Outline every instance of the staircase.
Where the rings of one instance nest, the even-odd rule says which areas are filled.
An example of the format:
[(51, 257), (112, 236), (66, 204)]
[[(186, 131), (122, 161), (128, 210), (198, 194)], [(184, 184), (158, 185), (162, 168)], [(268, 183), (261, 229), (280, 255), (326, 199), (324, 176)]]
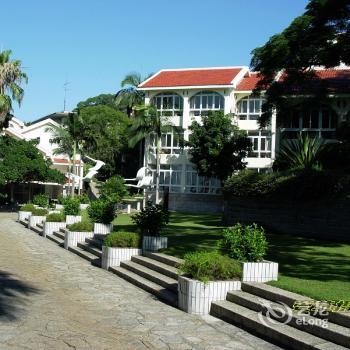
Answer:
[(295, 301), (305, 301), (311, 299), (261, 283), (242, 283), (242, 290), (229, 292), (227, 296), (226, 300), (212, 303), (211, 310), (212, 315), (230, 323), (234, 324), (260, 337), (289, 349), (298, 350), (309, 350), (313, 349), (324, 350), (342, 350), (350, 348), (350, 317), (349, 313), (332, 313), (328, 316), (324, 316), (328, 319), (327, 327), (322, 327), (321, 315), (311, 316), (305, 316), (306, 323), (299, 323), (294, 312), (290, 320), (287, 324), (283, 323), (288, 316), (281, 315), (281, 302), (292, 308)]

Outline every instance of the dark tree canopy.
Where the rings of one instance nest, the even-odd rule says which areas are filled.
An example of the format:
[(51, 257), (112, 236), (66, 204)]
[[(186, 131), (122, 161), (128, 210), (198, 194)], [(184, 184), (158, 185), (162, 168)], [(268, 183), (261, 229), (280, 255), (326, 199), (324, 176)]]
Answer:
[(190, 127), (191, 134), (189, 140), (186, 144), (189, 148), (189, 154), (191, 157), (191, 161), (196, 167), (200, 175), (205, 176), (213, 176), (218, 178), (223, 181), (235, 171), (245, 168), (245, 164), (242, 160), (251, 149), (251, 143), (245, 132), (241, 130), (236, 126), (232, 124), (232, 116), (226, 115), (222, 112), (209, 112), (208, 116), (202, 116), (202, 124), (194, 121)]
[(77, 108), (89, 107), (90, 106), (103, 105), (108, 106), (112, 108), (116, 108), (115, 97), (113, 94), (100, 94), (100, 95), (86, 99), (85, 101), (82, 101), (77, 104)]

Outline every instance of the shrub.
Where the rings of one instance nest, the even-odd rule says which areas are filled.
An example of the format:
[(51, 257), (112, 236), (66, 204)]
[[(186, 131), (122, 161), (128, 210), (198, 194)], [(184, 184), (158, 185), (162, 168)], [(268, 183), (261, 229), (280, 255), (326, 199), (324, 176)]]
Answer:
[(65, 216), (61, 213), (52, 213), (48, 215), (47, 214), (46, 221), (47, 222), (64, 222), (65, 220)]
[(47, 195), (43, 194), (38, 194), (33, 197), (33, 204), (41, 207), (46, 208), (49, 206), (49, 197)]
[(101, 185), (100, 192), (100, 198), (105, 200), (110, 201), (116, 204), (120, 203), (121, 199), (126, 196), (128, 195), (128, 190), (122, 177), (118, 175), (117, 175), (108, 179)]
[(131, 232), (119, 231), (121, 232), (113, 232), (107, 235), (107, 236), (104, 241), (104, 245), (108, 247), (112, 247), (131, 248), (136, 248), (140, 247), (140, 237), (137, 233)]
[(89, 216), (92, 221), (93, 222), (97, 223), (108, 224), (112, 222), (115, 216), (114, 203), (104, 200), (98, 200), (91, 202), (91, 203), (87, 210)]
[(163, 228), (168, 224), (169, 220), (169, 213), (163, 206), (151, 203), (153, 202), (148, 201), (145, 207), (139, 212), (132, 216), (132, 220), (137, 226), (141, 232), (142, 235), (153, 236), (159, 236)]
[(240, 263), (235, 260), (231, 259), (216, 252), (193, 252), (187, 253), (184, 257), (184, 263), (179, 266), (179, 271), (187, 277), (195, 279), (204, 282), (219, 280), (227, 280), (239, 277), (241, 276), (241, 267)]
[(93, 224), (87, 221), (81, 221), (67, 226), (67, 228), (69, 231), (82, 232), (92, 232), (93, 230)]
[(49, 213), (48, 212), (46, 209), (36, 208), (33, 210), (32, 211), (32, 215), (35, 216), (45, 216)]
[(33, 204), (29, 203), (24, 205), (20, 208), (20, 211), (26, 211), (31, 212), (35, 209), (36, 209)]
[(219, 242), (219, 248), (222, 253), (227, 254), (231, 258), (244, 262), (255, 262), (263, 260), (267, 250), (268, 245), (267, 242), (264, 229), (256, 224), (248, 225), (238, 223), (232, 227), (223, 230), (223, 238)]
[(326, 144), (322, 151), (320, 152), (319, 156), (319, 160), (321, 164), (324, 169), (349, 169), (350, 165), (350, 142), (339, 142), (333, 143)]
[(80, 207), (79, 209), (80, 202), (78, 198), (72, 197), (68, 197), (65, 199), (64, 210), (64, 214), (67, 215), (75, 215), (75, 216), (79, 215)]
[(58, 204), (65, 205), (66, 201), (69, 200), (70, 197), (65, 197), (61, 195), (60, 196), (59, 195), (57, 199), (58, 203)]
[(89, 198), (86, 194), (82, 194), (82, 195), (76, 197), (79, 201), (80, 204), (88, 204), (90, 203), (90, 199)]

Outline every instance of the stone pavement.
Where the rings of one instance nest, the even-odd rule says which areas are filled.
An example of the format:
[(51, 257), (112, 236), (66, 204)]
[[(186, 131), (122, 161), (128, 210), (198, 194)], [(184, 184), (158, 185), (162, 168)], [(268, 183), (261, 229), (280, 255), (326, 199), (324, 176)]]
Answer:
[(238, 328), (210, 316), (202, 318), (190, 315), (159, 301), (149, 294), (112, 274), (103, 270), (92, 266), (86, 261), (28, 230), (21, 225), (15, 222), (16, 214), (0, 213), (0, 350), (15, 349), (136, 349), (243, 349), (280, 349)]

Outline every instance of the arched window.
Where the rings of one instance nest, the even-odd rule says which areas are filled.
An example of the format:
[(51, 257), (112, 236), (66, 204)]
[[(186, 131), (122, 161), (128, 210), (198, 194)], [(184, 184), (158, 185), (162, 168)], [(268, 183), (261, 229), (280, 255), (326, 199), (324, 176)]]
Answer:
[(155, 96), (152, 101), (154, 105), (155, 105), (157, 109), (162, 115), (167, 116), (182, 115), (183, 107), (183, 99), (180, 95), (173, 93), (163, 93)]
[(238, 108), (238, 115), (240, 120), (257, 120), (261, 115), (261, 108), (263, 101), (264, 100), (258, 97), (246, 97), (239, 101), (237, 106)]
[(224, 100), (223, 96), (218, 93), (211, 91), (203, 91), (193, 96), (190, 100), (190, 110), (192, 116), (197, 116), (202, 115), (207, 112), (211, 110), (224, 110)]

